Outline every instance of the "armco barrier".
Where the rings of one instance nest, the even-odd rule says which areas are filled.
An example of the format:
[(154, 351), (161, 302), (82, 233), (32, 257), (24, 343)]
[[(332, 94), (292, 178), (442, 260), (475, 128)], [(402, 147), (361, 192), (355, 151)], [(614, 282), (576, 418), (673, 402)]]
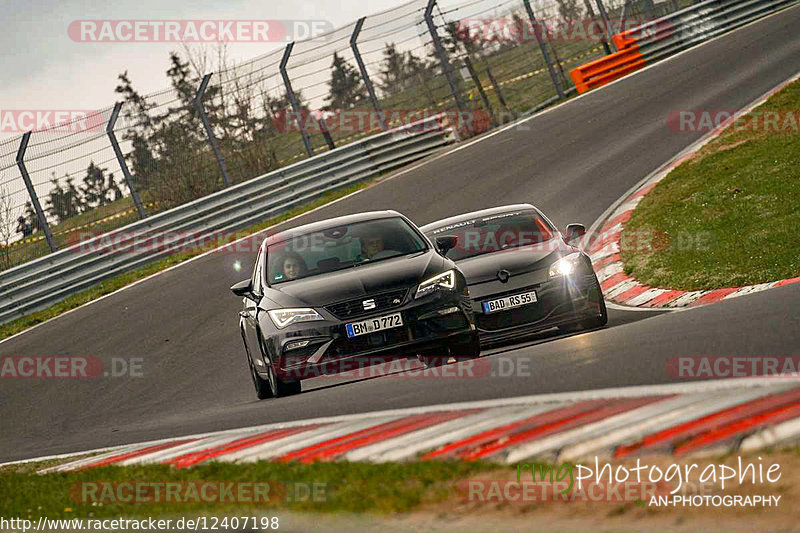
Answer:
[(121, 236), (111, 244), (108, 238), (101, 236), (0, 273), (0, 325), (51, 305), (110, 277), (142, 266), (173, 252), (155, 247), (154, 253), (126, 253), (119, 251), (134, 244), (133, 234), (145, 235), (136, 239), (136, 246), (146, 249), (150, 243), (163, 242), (164, 233), (188, 232), (203, 233), (235, 230), (281, 214), (312, 201), (331, 191), (383, 173), (419, 159), (454, 140), (452, 128), (441, 123), (440, 117), (436, 116), (410, 126), (388, 131), (299, 162), (118, 229), (110, 234)]
[(646, 24), (629, 30), (612, 37), (618, 52), (574, 69), (570, 73), (580, 94), (622, 77), (649, 64), (654, 63), (690, 47), (742, 26), (795, 4), (800, 0), (707, 0)]

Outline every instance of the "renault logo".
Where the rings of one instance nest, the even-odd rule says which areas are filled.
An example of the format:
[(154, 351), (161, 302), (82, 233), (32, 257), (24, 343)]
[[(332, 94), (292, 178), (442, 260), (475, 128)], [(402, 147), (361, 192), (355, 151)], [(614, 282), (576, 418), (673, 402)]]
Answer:
[(364, 311), (365, 310), (369, 310), (374, 309), (376, 308), (376, 304), (374, 299), (367, 299), (369, 300), (364, 300), (362, 303)]
[(497, 272), (497, 276), (498, 280), (502, 283), (506, 283), (510, 277), (510, 272), (506, 270), (502, 269)]

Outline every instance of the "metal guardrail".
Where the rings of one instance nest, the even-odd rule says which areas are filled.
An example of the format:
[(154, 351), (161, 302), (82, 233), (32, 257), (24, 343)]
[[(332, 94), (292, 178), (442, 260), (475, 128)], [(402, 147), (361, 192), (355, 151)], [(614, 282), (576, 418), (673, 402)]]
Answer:
[(707, 0), (656, 20), (613, 36), (614, 43), (619, 51), (576, 68), (570, 72), (578, 92), (582, 93), (611, 82), (645, 66), (659, 61), (700, 43), (798, 3), (800, 0)]
[[(436, 116), (414, 124), (375, 135), (302, 161), (134, 223), (114, 231), (85, 241), (63, 250), (0, 273), (0, 325), (49, 306), (115, 275), (137, 268), (174, 252), (154, 245), (163, 240), (167, 233), (190, 232), (194, 235), (236, 230), (279, 215), (317, 199), (329, 192), (378, 175), (419, 159), (439, 148), (454, 141), (454, 131)], [(134, 246), (140, 249), (154, 249), (152, 253), (134, 252)]]
[[(708, 0), (685, 9), (678, 11), (649, 24), (614, 36), (614, 42), (621, 51), (634, 41), (648, 63), (652, 63), (668, 57), (694, 45), (747, 24), (798, 2), (798, 0)], [(642, 37), (630, 38), (637, 35)]]

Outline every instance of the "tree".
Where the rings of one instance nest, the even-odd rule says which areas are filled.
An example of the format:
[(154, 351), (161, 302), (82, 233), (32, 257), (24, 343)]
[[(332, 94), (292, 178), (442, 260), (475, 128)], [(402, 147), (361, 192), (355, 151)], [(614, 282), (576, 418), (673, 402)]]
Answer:
[(402, 52), (398, 52), (394, 43), (387, 43), (383, 53), (383, 57), (382, 70), (378, 77), (378, 84), (382, 91), (388, 94), (393, 94), (401, 91), (407, 82), (406, 72), (406, 61), (405, 56)]
[[(0, 267), (5, 268), (11, 268), (10, 252), (9, 247), (11, 240), (15, 233), (14, 228), (15, 228), (10, 197), (6, 188), (0, 189)], [(25, 218), (20, 217), (23, 223)], [(25, 230), (29, 233), (31, 231)]]
[(579, 4), (581, 0), (556, 0), (558, 7), (559, 16), (565, 21), (571, 22), (580, 19), (582, 15), (582, 10)]
[(419, 75), (427, 75), (428, 66), (424, 60), (417, 57), (410, 51), (404, 53), (397, 50), (395, 43), (386, 43), (383, 53), (382, 69), (378, 76), (378, 86), (385, 95), (392, 95), (402, 92), (419, 83)]
[(49, 214), (57, 218), (60, 223), (78, 214), (82, 211), (83, 203), (81, 199), (80, 192), (75, 186), (73, 178), (67, 174), (63, 188), (59, 183), (54, 174), (51, 180), (53, 187), (50, 191), (46, 209)]
[(117, 184), (114, 177), (113, 173), (109, 173), (108, 180), (108, 184), (106, 189), (114, 195), (112, 201), (116, 202), (124, 197), (122, 191)]
[(92, 162), (90, 162), (83, 180), (84, 185), (81, 189), (85, 206), (89, 208), (93, 208), (106, 205), (109, 201), (108, 197), (109, 187), (107, 187), (104, 172), (108, 169), (101, 169)]
[(41, 222), (37, 214), (30, 201), (26, 201), (24, 209), (24, 213), (23, 218), (25, 219), (32, 229), (32, 232), (40, 231), (43, 227)]
[(361, 83), (360, 76), (352, 66), (348, 64), (344, 58), (334, 52), (333, 58), (331, 79), (329, 83), (329, 95), (325, 98), (328, 103), (324, 108), (326, 110), (336, 110), (347, 109), (359, 103), (367, 97), (365, 86)]
[(118, 75), (120, 83), (115, 89), (116, 93), (123, 95), (122, 115), (128, 125), (122, 138), (131, 142), (132, 149), (127, 158), (130, 163), (133, 185), (139, 189), (147, 189), (151, 182), (151, 178), (157, 171), (157, 162), (149, 146), (148, 139), (154, 134), (156, 125), (164, 118), (152, 115), (152, 111), (155, 105), (149, 102), (134, 89), (126, 71)]

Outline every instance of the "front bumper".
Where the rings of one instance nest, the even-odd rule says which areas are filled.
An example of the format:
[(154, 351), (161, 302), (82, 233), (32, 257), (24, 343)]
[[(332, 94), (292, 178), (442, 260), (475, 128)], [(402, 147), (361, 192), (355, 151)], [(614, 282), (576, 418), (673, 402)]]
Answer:
[[(417, 300), (411, 298), (402, 305), (350, 320), (339, 320), (329, 313), (322, 311), (327, 320), (291, 326), (283, 330), (274, 331), (264, 340), (275, 364), (276, 373), (283, 379), (302, 379), (335, 373), (348, 369), (351, 365), (342, 361), (358, 360), (359, 367), (366, 360), (382, 361), (397, 358), (406, 358), (431, 349), (446, 348), (448, 344), (467, 342), (477, 334), (470, 298), (455, 291), (441, 291)], [(346, 334), (345, 324), (392, 314), (401, 312), (403, 322), (402, 326), (350, 338)], [(290, 349), (291, 345), (297, 346), (298, 341), (309, 341), (304, 346)]]
[[(593, 271), (584, 270), (571, 276), (548, 279), (546, 272), (536, 272), (523, 276), (511, 287), (498, 281), (489, 283), (480, 288), (470, 286), (478, 329), (482, 345), (513, 339), (555, 327), (572, 323), (599, 315), (601, 292)], [(503, 311), (487, 314), (482, 310), (482, 302), (516, 294), (527, 292), (532, 290), (536, 292), (537, 301), (531, 304)]]

